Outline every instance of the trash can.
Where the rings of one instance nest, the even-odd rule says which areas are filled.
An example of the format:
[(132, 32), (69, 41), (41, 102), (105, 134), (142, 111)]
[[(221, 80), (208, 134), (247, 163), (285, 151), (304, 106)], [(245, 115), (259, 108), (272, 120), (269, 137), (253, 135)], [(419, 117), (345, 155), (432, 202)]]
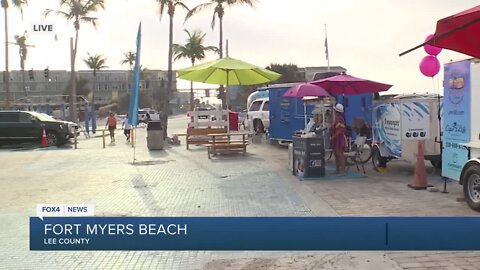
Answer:
[(150, 150), (159, 150), (163, 149), (164, 145), (163, 130), (162, 126), (161, 121), (149, 121), (147, 125), (147, 148)]
[(239, 116), (238, 112), (229, 112), (229, 130), (234, 131), (238, 131), (239, 125)]

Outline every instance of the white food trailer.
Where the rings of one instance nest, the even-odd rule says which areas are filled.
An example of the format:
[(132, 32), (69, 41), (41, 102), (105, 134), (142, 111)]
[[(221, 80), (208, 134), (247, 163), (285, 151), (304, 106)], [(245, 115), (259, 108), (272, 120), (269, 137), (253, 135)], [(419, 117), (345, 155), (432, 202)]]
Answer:
[(437, 168), (441, 168), (441, 149), (439, 127), (439, 110), (442, 100), (438, 95), (432, 94), (413, 94), (411, 95), (399, 95), (374, 101), (372, 113), (373, 113), (372, 122), (373, 151), (372, 160), (375, 168), (382, 167), (386, 167), (386, 163), (394, 159), (406, 161), (414, 164), (416, 160), (416, 154), (419, 140), (425, 141), (425, 159), (430, 161)]
[(480, 102), (480, 59), (469, 59), (461, 61), (447, 63), (444, 67), (444, 103), (443, 108), (444, 112), (443, 123), (443, 129), (442, 176), (458, 181), (463, 187), (464, 195), (469, 206), (475, 210), (480, 211)]

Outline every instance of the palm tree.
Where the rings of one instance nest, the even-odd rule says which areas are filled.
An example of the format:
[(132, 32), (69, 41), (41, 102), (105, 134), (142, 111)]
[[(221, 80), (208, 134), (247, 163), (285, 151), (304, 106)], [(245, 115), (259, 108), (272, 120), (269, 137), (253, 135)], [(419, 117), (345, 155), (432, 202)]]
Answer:
[(169, 17), (169, 37), (168, 60), (167, 83), (167, 90), (166, 97), (162, 101), (162, 115), (160, 116), (163, 124), (164, 124), (164, 136), (166, 139), (168, 122), (169, 106), (170, 97), (172, 92), (172, 86), (173, 76), (172, 72), (173, 52), (173, 18), (175, 14), (175, 10), (177, 6), (189, 10), (189, 9), (183, 2), (183, 0), (156, 0), (159, 4), (160, 9), (159, 11), (160, 15), (160, 19), (162, 18), (165, 8), (167, 9), (167, 13)]
[(124, 58), (121, 62), (121, 64), (128, 64), (129, 66), (129, 70), (130, 70), (127, 81), (127, 93), (129, 92), (129, 88), (131, 77), (133, 77), (133, 73), (134, 65), (136, 58), (136, 53), (132, 52), (134, 51), (129, 51), (125, 53), (124, 54)]
[(128, 64), (131, 71), (133, 71), (134, 65), (136, 58), (136, 53), (132, 52), (134, 51), (129, 51), (125, 53), (124, 54), (124, 58), (121, 62), (121, 64)]
[(25, 81), (25, 63), (27, 58), (28, 48), (29, 47), (35, 47), (32, 45), (27, 45), (27, 32), (26, 30), (22, 36), (16, 35), (14, 36), (15, 42), (14, 44), (18, 46), (19, 48), (20, 64), (22, 75), (22, 84), (25, 96), (26, 98), (28, 94), (26, 90)]
[(9, 50), (8, 21), (8, 13), (9, 3), (10, 1), (13, 5), (13, 6), (19, 9), (20, 9), (21, 14), (23, 20), (23, 6), (27, 5), (27, 0), (1, 0), (1, 6), (4, 10), (5, 32), (5, 79), (4, 79), (6, 95), (6, 107), (10, 109), (10, 95), (9, 80), (10, 82), (9, 75)]
[(59, 0), (60, 4), (60, 8), (65, 7), (65, 10), (58, 10), (46, 9), (44, 12), (45, 17), (54, 12), (55, 14), (64, 18), (68, 21), (73, 21), (75, 32), (75, 37), (72, 54), (72, 64), (71, 62), (72, 70), (71, 78), (72, 84), (72, 89), (70, 101), (70, 111), (73, 121), (77, 121), (77, 112), (74, 108), (74, 97), (76, 94), (75, 65), (76, 56), (78, 49), (78, 41), (80, 26), (81, 23), (91, 23), (95, 28), (97, 24), (97, 18), (90, 15), (95, 12), (96, 12), (100, 9), (104, 10), (105, 7), (104, 0)]
[[(83, 59), (84, 63), (93, 71), (93, 81), (92, 102), (92, 106), (94, 106), (95, 102), (95, 98), (96, 80), (97, 71), (109, 67), (105, 65), (106, 61), (106, 58), (105, 58), (101, 55), (96, 54), (92, 56), (89, 52), (88, 54), (87, 52), (88, 56), (86, 59)], [(96, 107), (91, 107), (93, 109)]]
[[(214, 29), (216, 17), (218, 17), (219, 21), (219, 54), (220, 58), (223, 58), (223, 19), (225, 12), (225, 5), (230, 6), (244, 4), (251, 6), (253, 8), (255, 4), (259, 0), (209, 0), (209, 2), (207, 3), (200, 4), (195, 7), (188, 12), (185, 18), (186, 22), (189, 18), (205, 9), (209, 8), (214, 7), (214, 11), (211, 24), (211, 28)], [(220, 86), (220, 94), (222, 101), (222, 106), (225, 106), (226, 102), (225, 92), (223, 86)]]
[[(187, 29), (183, 30), (187, 33), (188, 37), (185, 45), (173, 44), (173, 48), (174, 58), (175, 61), (182, 58), (186, 58), (190, 60), (193, 67), (196, 60), (201, 60), (205, 58), (205, 53), (208, 51), (219, 52), (218, 48), (214, 46), (204, 46), (203, 44), (206, 33), (205, 35), (201, 30), (194, 30), (192, 34)], [(190, 108), (193, 112), (194, 103), (193, 84), (192, 81), (190, 84)]]
[(95, 134), (96, 128), (96, 118), (95, 111), (96, 113), (95, 99), (96, 79), (97, 71), (109, 67), (105, 65), (106, 61), (106, 58), (105, 58), (101, 55), (96, 54), (92, 56), (89, 52), (88, 54), (87, 52), (88, 56), (86, 59), (83, 59), (84, 63), (93, 71), (93, 85), (91, 107), (92, 129), (93, 134)]

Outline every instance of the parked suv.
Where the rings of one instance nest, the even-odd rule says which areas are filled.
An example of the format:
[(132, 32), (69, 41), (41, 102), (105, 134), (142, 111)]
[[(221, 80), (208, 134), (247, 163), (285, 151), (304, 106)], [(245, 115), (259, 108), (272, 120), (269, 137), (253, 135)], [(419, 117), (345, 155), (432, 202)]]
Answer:
[(150, 117), (150, 120), (160, 120), (160, 116), (159, 113), (152, 109), (148, 108), (143, 108), (145, 109), (140, 109), (138, 112), (138, 119), (139, 123), (146, 123), (147, 121), (147, 112)]
[(264, 133), (269, 127), (270, 120), (269, 117), (269, 98), (260, 98), (253, 101), (248, 109), (247, 116), (247, 122), (248, 128), (256, 133)]
[(52, 118), (46, 117), (42, 114), (28, 111), (0, 111), (0, 144), (7, 143), (32, 142), (41, 142), (43, 129), (45, 129), (48, 142), (49, 145), (53, 145), (60, 146), (66, 143), (71, 136), (73, 136), (66, 122), (56, 120)]

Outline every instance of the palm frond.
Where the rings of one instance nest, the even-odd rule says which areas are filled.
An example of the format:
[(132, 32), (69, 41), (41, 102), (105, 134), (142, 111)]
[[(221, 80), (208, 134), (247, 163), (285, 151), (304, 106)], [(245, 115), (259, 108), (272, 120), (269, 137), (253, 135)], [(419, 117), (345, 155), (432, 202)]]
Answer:
[(184, 29), (184, 32), (186, 32), (188, 36), (188, 38), (191, 38), (192, 35), (191, 34), (187, 29)]
[(254, 8), (255, 4), (258, 3), (258, 0), (228, 0), (226, 1), (225, 1), (228, 6), (239, 5), (244, 4), (248, 5), (253, 8)]
[[(21, 14), (21, 18), (23, 22), (23, 6), (24, 6), (28, 5), (28, 1), (26, 0), (12, 0), (12, 2), (13, 6), (19, 9)], [(7, 4), (8, 6), (8, 3)]]
[(165, 7), (168, 3), (169, 0), (156, 0), (159, 4), (159, 17), (160, 21), (162, 19), (165, 8)]
[(185, 22), (194, 15), (198, 14), (200, 12), (205, 9), (209, 8), (214, 4), (212, 3), (203, 3), (198, 5), (192, 9), (187, 13), (185, 18)]
[(83, 10), (84, 14), (87, 14), (91, 12), (96, 12), (101, 9), (103, 10), (105, 9), (105, 5), (104, 0), (89, 0), (88, 2), (83, 5)]
[(82, 22), (91, 23), (94, 27), (96, 30), (97, 26), (97, 18), (95, 17), (81, 17), (80, 20)]
[(174, 6), (179, 6), (188, 11), (190, 11), (190, 10), (187, 5), (180, 1), (176, 1), (178, 2), (175, 2)]
[(217, 11), (215, 8), (215, 11), (214, 11), (211, 23), (211, 29), (214, 29), (215, 25), (216, 15), (217, 15)]

